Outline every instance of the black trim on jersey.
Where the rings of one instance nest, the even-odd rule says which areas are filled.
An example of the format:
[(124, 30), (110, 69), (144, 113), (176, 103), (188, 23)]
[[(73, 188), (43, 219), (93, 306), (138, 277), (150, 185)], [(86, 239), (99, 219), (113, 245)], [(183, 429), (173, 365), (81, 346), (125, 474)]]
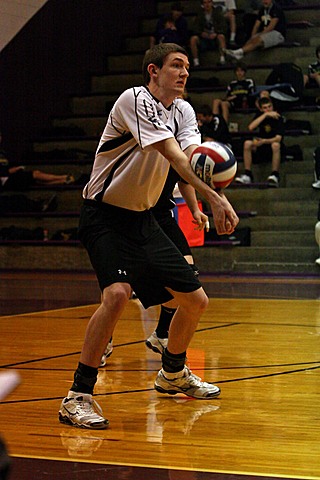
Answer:
[[(110, 173), (104, 182), (102, 191), (95, 195), (95, 200), (101, 202), (103, 198), (104, 194), (108, 187), (111, 183), (114, 175), (116, 171), (121, 164), (138, 146), (138, 144), (136, 144), (136, 145), (123, 155), (119, 158), (111, 170)], [(99, 153), (100, 151), (102, 149), (99, 149)], [(105, 143), (109, 143), (111, 142), (107, 142)]]
[(107, 141), (102, 144), (97, 153), (98, 154), (104, 152), (110, 151), (124, 144), (133, 138), (132, 132), (128, 132), (126, 133), (120, 137), (115, 138)]
[(156, 101), (157, 105), (159, 103), (161, 103), (166, 110), (170, 111), (174, 102), (173, 102), (167, 107), (164, 106), (161, 101), (154, 96), (150, 91), (148, 87), (147, 86), (145, 87), (148, 92), (152, 98)]
[(174, 117), (175, 132), (174, 133), (175, 138), (177, 137), (178, 131), (179, 126), (176, 118)]

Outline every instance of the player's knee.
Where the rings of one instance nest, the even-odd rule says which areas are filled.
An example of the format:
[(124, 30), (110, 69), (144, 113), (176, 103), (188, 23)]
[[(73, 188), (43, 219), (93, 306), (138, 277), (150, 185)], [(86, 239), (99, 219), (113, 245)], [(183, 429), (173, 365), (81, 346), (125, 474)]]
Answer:
[(130, 297), (131, 292), (131, 288), (129, 284), (117, 283), (105, 288), (102, 295), (102, 302), (105, 303), (111, 304), (115, 307), (121, 307), (127, 303)]
[(208, 306), (209, 300), (206, 294), (202, 288), (192, 293), (194, 294), (190, 295), (192, 296), (188, 296), (188, 302), (190, 304), (186, 307), (191, 311), (193, 310), (197, 312), (197, 314), (201, 314), (205, 311)]
[(207, 308), (209, 303), (209, 300), (207, 296), (203, 290), (203, 295), (201, 297), (199, 301), (198, 307), (202, 314)]

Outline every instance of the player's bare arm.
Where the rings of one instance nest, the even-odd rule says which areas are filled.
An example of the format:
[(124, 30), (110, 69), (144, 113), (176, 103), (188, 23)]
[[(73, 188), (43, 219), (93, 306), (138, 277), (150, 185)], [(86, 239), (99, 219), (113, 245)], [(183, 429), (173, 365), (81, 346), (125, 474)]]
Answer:
[(186, 184), (183, 182), (179, 182), (179, 188), (180, 192), (186, 203), (194, 219), (193, 222), (196, 225), (195, 230), (202, 230), (208, 226), (208, 218), (199, 208), (198, 201), (195, 190), (190, 184)]

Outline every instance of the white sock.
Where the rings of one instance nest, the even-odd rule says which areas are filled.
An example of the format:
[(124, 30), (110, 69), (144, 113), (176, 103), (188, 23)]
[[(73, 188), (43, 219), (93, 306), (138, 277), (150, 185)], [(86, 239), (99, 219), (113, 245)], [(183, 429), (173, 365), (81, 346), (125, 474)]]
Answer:
[(199, 60), (199, 58), (194, 58), (193, 61), (194, 66), (199, 66), (200, 65)]
[(235, 36), (236, 36), (235, 32), (231, 32), (230, 35), (230, 41), (234, 41), (235, 40)]
[(180, 372), (176, 372), (170, 373), (172, 372), (167, 372), (162, 369), (164, 376), (169, 380), (174, 380), (174, 379), (183, 377), (185, 368), (184, 370), (184, 367), (183, 370), (179, 371)]

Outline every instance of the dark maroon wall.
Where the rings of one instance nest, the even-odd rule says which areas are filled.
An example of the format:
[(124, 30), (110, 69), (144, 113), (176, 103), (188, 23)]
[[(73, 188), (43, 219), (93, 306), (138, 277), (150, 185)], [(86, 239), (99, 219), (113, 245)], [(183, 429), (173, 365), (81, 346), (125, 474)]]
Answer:
[(84, 93), (87, 89), (89, 74), (105, 72), (107, 55), (121, 52), (122, 41), (124, 36), (139, 34), (139, 21), (144, 16), (149, 16), (155, 14), (155, 0), (49, 0), (44, 6), (3, 50), (0, 54), (0, 127), (3, 134), (3, 146), (8, 152), (12, 160), (18, 160), (26, 149), (30, 140), (40, 133), (42, 127), (48, 127), (52, 116), (68, 113), (70, 95)]

